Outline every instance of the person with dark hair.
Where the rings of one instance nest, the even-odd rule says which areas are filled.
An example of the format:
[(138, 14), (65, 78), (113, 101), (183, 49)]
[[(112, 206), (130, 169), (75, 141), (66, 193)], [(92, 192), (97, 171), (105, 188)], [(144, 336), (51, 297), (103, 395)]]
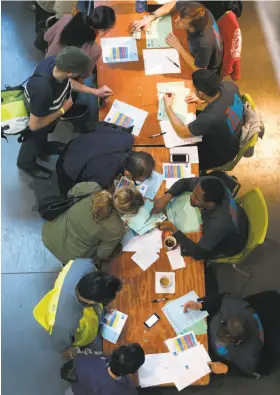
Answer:
[(138, 343), (131, 343), (133, 344), (123, 345), (115, 349), (110, 357), (106, 357), (93, 354), (87, 354), (80, 353), (75, 356), (73, 360), (73, 367), (77, 378), (77, 382), (71, 384), (72, 393), (75, 395), (88, 395), (92, 394), (97, 395), (137, 395), (136, 387), (133, 381), (128, 376), (137, 372), (140, 367), (145, 363), (145, 354), (143, 349)]
[(108, 188), (112, 187), (114, 179), (121, 174), (127, 176), (136, 183), (141, 182), (150, 177), (155, 165), (155, 161), (149, 153), (143, 152), (133, 152), (132, 148), (134, 140), (133, 135), (123, 128), (115, 125), (104, 122), (99, 122), (95, 127), (91, 133), (85, 134), (76, 138), (69, 143), (64, 152), (59, 158), (57, 164), (57, 175), (60, 192), (65, 195), (76, 183), (86, 181), (94, 181), (103, 188)]
[(68, 117), (64, 112), (70, 112), (73, 105), (73, 101), (71, 95), (72, 91), (85, 93), (102, 97), (106, 97), (112, 94), (111, 90), (105, 86), (98, 89), (88, 87), (73, 79), (79, 76), (88, 70), (91, 60), (89, 56), (82, 50), (74, 46), (70, 46), (65, 48), (58, 54), (57, 58), (51, 57), (40, 62), (25, 86), (25, 92), (26, 106), (30, 114), (28, 129), (25, 133), (25, 136), (18, 155), (17, 163), (18, 167), (36, 178), (48, 179), (52, 173), (48, 170), (40, 166), (36, 163), (37, 157), (46, 154), (60, 154), (65, 146), (60, 143), (54, 142), (48, 142), (48, 135), (53, 132), (60, 118)]
[(172, 1), (165, 4), (154, 12), (145, 17), (139, 21), (135, 21), (132, 25), (132, 30), (139, 30), (144, 27), (147, 28), (151, 22), (174, 11), (179, 11), (179, 15), (175, 22), (176, 28), (180, 30), (185, 30), (187, 34), (187, 38), (190, 54), (184, 47), (176, 36), (172, 32), (166, 37), (166, 41), (169, 45), (177, 50), (184, 60), (193, 71), (200, 69), (209, 69), (215, 73), (219, 74), (223, 56), (223, 41), (219, 32), (218, 26), (211, 13), (204, 5), (198, 2), (188, 1)]
[(222, 180), (216, 177), (210, 176), (195, 178), (187, 178), (179, 180), (170, 188), (166, 194), (155, 202), (153, 213), (158, 213), (164, 210), (167, 205), (174, 197), (186, 192), (192, 192), (190, 199), (190, 204), (201, 209), (202, 225), (202, 236), (199, 242), (196, 243), (186, 236), (171, 223), (167, 221), (158, 224), (159, 229), (164, 230), (171, 230), (178, 243), (181, 245), (181, 252), (183, 256), (191, 256), (197, 259), (209, 259), (224, 256), (232, 256), (244, 249), (248, 238), (248, 220), (244, 211), (241, 206), (237, 205), (230, 191)]
[(72, 347), (81, 346), (85, 346), (91, 343), (97, 335), (99, 326), (102, 320), (103, 307), (109, 304), (115, 298), (117, 293), (121, 290), (122, 284), (119, 279), (107, 273), (97, 270), (92, 260), (80, 258), (70, 262), (66, 265), (58, 276), (53, 289), (46, 294), (35, 307), (33, 311), (34, 319), (49, 333), (52, 346), (58, 352), (63, 352), (67, 355), (71, 355)]
[[(256, 377), (263, 372), (261, 359), (264, 357), (265, 343), (270, 341), (266, 337), (266, 327), (263, 326), (262, 317), (259, 313), (263, 309), (255, 295), (243, 299), (237, 296), (230, 294), (225, 293), (211, 295), (199, 298), (197, 302), (190, 301), (184, 304), (184, 313), (187, 314), (191, 310), (203, 310), (209, 313), (208, 327), (209, 345), (209, 353), (212, 360), (209, 364), (214, 374), (240, 374), (249, 377)], [(258, 295), (263, 296), (264, 302), (268, 296), (269, 292)], [(257, 300), (257, 303), (253, 302)]]
[(94, 8), (92, 14), (89, 16), (82, 12), (77, 13), (75, 16), (69, 15), (65, 15), (46, 32), (44, 38), (48, 44), (48, 49), (46, 57), (55, 56), (66, 46), (75, 46), (84, 50), (92, 60), (89, 69), (80, 77), (86, 78), (91, 75), (97, 61), (101, 55), (101, 48), (96, 42), (96, 36), (103, 36), (107, 32), (114, 27), (116, 20), (115, 12), (111, 7), (103, 6)]
[(238, 87), (233, 82), (227, 81), (221, 82), (215, 74), (209, 70), (198, 70), (193, 73), (192, 77), (195, 93), (190, 94), (186, 99), (186, 103), (194, 103), (198, 105), (206, 102), (206, 107), (200, 112), (195, 120), (187, 125), (182, 122), (173, 111), (172, 106), (175, 94), (165, 94), (164, 99), (166, 112), (172, 125), (178, 136), (184, 138), (196, 136), (203, 136), (203, 141), (198, 145), (199, 161), (200, 169), (205, 170), (220, 166), (234, 159), (239, 150), (239, 143), (244, 114), (243, 104)]

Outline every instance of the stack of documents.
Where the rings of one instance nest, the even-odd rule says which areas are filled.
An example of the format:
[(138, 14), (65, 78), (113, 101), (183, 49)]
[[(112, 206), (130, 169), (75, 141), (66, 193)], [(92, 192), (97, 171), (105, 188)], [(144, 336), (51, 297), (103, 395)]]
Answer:
[(173, 270), (175, 270), (186, 267), (185, 266), (185, 262), (184, 259), (181, 255), (181, 249), (182, 248), (178, 247), (174, 250), (168, 251), (167, 254), (169, 261)]
[(158, 190), (159, 189), (164, 178), (163, 174), (153, 171), (149, 179), (145, 180), (145, 182), (136, 187), (134, 182), (123, 176), (120, 180), (116, 186), (116, 189), (123, 187), (129, 187), (134, 189), (135, 188), (139, 190), (143, 197), (153, 200)]
[(144, 49), (143, 52), (144, 65), (145, 69), (145, 74), (147, 75), (166, 74), (181, 73), (179, 54), (175, 49), (171, 48), (169, 49)]
[(142, 388), (146, 387), (155, 386), (163, 384), (173, 383), (174, 378), (170, 369), (170, 365), (173, 359), (172, 354), (168, 353), (162, 353), (158, 354), (149, 354), (145, 355), (145, 362), (140, 368), (138, 372), (139, 383)]
[[(194, 144), (202, 141), (202, 136), (195, 136), (186, 138), (182, 138), (178, 136), (171, 124), (169, 120), (160, 121), (160, 123), (161, 132), (164, 133), (163, 135), (165, 146), (168, 148), (178, 147), (180, 146)], [(186, 125), (195, 120), (196, 119), (196, 115), (192, 113), (188, 113), (185, 115), (185, 119), (184, 124)]]
[(186, 178), (191, 177), (191, 165), (188, 163), (163, 163), (163, 172), (164, 178), (166, 182), (166, 188), (168, 189), (177, 181), (182, 178)]
[(123, 62), (138, 61), (138, 54), (136, 42), (135, 38), (129, 37), (117, 37), (113, 38), (101, 38), (102, 55), (104, 63), (118, 63)]
[(116, 344), (127, 319), (127, 315), (117, 310), (114, 310), (110, 313), (106, 314), (103, 320), (103, 322), (101, 326), (101, 334), (103, 338), (112, 343)]
[(172, 20), (170, 15), (169, 15), (159, 18), (154, 21), (149, 25), (149, 29), (146, 33), (146, 42), (147, 48), (167, 48), (171, 47), (166, 43), (166, 38), (169, 33), (172, 33)]
[(158, 115), (157, 119), (161, 121), (165, 120), (168, 121), (168, 117), (166, 113), (163, 98), (165, 93), (171, 93), (175, 94), (174, 101), (172, 107), (173, 111), (181, 121), (185, 124), (187, 119), (188, 107), (185, 101), (185, 99), (188, 95), (190, 91), (189, 88), (185, 88), (185, 84), (183, 80), (178, 82), (160, 83), (157, 84), (158, 98), (159, 103), (158, 108)]
[(185, 334), (169, 339), (168, 338), (165, 342), (170, 352), (174, 355), (178, 355), (178, 354), (198, 345), (199, 344), (193, 331), (190, 331)]

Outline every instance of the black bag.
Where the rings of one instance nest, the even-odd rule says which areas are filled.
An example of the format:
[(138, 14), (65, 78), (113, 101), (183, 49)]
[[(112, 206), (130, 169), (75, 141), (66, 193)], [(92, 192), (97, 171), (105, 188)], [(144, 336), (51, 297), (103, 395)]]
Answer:
[(60, 370), (61, 378), (62, 379), (68, 382), (72, 383), (76, 383), (78, 380), (78, 376), (75, 369), (73, 365), (73, 359), (71, 359), (62, 366)]
[(92, 192), (86, 194), (74, 197), (56, 196), (47, 196), (40, 200), (38, 210), (39, 213), (42, 218), (48, 221), (52, 221), (60, 215), (69, 209), (75, 204), (83, 199), (92, 195)]

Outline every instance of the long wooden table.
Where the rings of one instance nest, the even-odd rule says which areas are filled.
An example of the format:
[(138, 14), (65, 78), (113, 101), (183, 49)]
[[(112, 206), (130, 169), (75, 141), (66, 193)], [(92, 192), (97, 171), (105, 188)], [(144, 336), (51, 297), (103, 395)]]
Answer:
[[(156, 83), (160, 82), (185, 81), (185, 87), (192, 88), (191, 74), (191, 70), (181, 58), (180, 62), (181, 66), (181, 74), (176, 74), (154, 75), (149, 76), (145, 75), (142, 50), (146, 48), (146, 40), (143, 33), (141, 40), (137, 41), (137, 45), (139, 58), (139, 62), (133, 62), (114, 64), (104, 64), (101, 58), (97, 63), (98, 79), (98, 86), (107, 85), (113, 90), (114, 96), (109, 99), (106, 107), (100, 110), (99, 115), (100, 121), (105, 118), (115, 98), (148, 112), (148, 116), (140, 133), (135, 140), (135, 145), (164, 145), (163, 136), (151, 139), (148, 137), (161, 131), (157, 118), (158, 104)], [(106, 34), (106, 38), (111, 37), (130, 36), (131, 34), (128, 27), (132, 22), (141, 18), (146, 14), (135, 13), (135, 1), (95, 1), (95, 6), (106, 5), (111, 7), (115, 10), (117, 19), (115, 27)], [(177, 30), (174, 24), (175, 17), (173, 17), (173, 31), (187, 47), (186, 33), (181, 30)], [(195, 107), (192, 103), (187, 111), (191, 112), (195, 112)]]

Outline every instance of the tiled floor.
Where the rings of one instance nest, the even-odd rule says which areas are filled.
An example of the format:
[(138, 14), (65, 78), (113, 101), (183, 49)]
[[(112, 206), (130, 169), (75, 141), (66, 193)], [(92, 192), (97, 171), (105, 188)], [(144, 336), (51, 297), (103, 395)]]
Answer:
[[(35, 204), (37, 195), (48, 189), (48, 185), (39, 182), (35, 183), (16, 168), (16, 159), (20, 145), (11, 137), (8, 144), (2, 139), (2, 274), (2, 344), (2, 395), (63, 395), (65, 386), (59, 377), (60, 357), (48, 348), (48, 339), (45, 332), (37, 325), (32, 316), (32, 309), (41, 296), (49, 289), (55, 278), (55, 273), (59, 271), (60, 265), (43, 246), (40, 235), (42, 223), (38, 215), (32, 208)], [(243, 77), (239, 84), (242, 91), (250, 93), (263, 113), (266, 126), (266, 134), (263, 140), (258, 143), (254, 158), (243, 159), (233, 173), (240, 179), (243, 192), (257, 185), (261, 188), (268, 202), (270, 219), (267, 241), (252, 254), (244, 266), (254, 277), (245, 284), (242, 276), (226, 266), (217, 268), (217, 277), (221, 291), (239, 292), (245, 295), (269, 289), (276, 289), (280, 292), (279, 233), (280, 211), (279, 207), (280, 185), (279, 173), (280, 127), (280, 96), (267, 48), (253, 2), (244, 2), (244, 11), (240, 20), (244, 42), (242, 58), (242, 69)], [(2, 6), (2, 89), (5, 84), (15, 85), (27, 78), (32, 72), (41, 55), (32, 45), (35, 37), (34, 16), (28, 9), (28, 2), (3, 1)], [(229, 378), (223, 383), (213, 383), (210, 387), (189, 389), (181, 393), (196, 392), (206, 394), (242, 395), (267, 393), (271, 395), (278, 395), (280, 391), (280, 375), (277, 371), (273, 376), (257, 381)], [(279, 2), (267, 2), (269, 16), (279, 28)], [(178, 392), (173, 389), (153, 389), (144, 391), (151, 394), (174, 394)], [(265, 6), (262, 2), (260, 10)]]

